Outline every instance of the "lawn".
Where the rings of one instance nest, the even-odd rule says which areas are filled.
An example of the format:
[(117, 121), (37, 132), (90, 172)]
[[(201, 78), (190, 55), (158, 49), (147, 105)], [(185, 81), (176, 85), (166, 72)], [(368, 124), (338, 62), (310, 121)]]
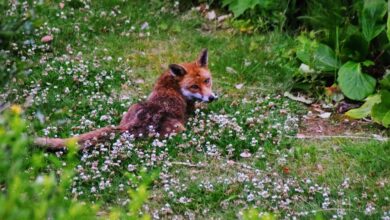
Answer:
[[(21, 116), (26, 122), (28, 136), (68, 137), (112, 124), (118, 124), (122, 115), (130, 105), (147, 98), (157, 77), (166, 70), (169, 64), (194, 60), (203, 47), (209, 49), (209, 67), (212, 72), (214, 90), (220, 97), (218, 101), (200, 105), (186, 126), (187, 131), (169, 139), (133, 140), (125, 135), (115, 137), (95, 147), (76, 154), (75, 173), (65, 195), (77, 201), (100, 205), (97, 218), (106, 218), (112, 210), (126, 211), (131, 201), (127, 190), (138, 188), (142, 169), (146, 168), (146, 177), (153, 171), (159, 172), (148, 188), (149, 196), (142, 209), (154, 219), (240, 219), (246, 210), (253, 208), (262, 213), (271, 213), (275, 218), (288, 219), (338, 218), (355, 219), (390, 219), (390, 143), (385, 140), (390, 132), (372, 123), (347, 121), (336, 113), (321, 122), (332, 128), (342, 127), (342, 130), (313, 132), (313, 125), (306, 122), (318, 114), (313, 108), (285, 97), (284, 92), (291, 88), (299, 64), (293, 56), (295, 41), (289, 34), (275, 31), (262, 34), (248, 34), (239, 32), (227, 21), (222, 24), (205, 19), (197, 10), (179, 11), (175, 3), (145, 3), (141, 1), (65, 1), (64, 6), (55, 1), (36, 7), (37, 13), (43, 14), (40, 21), (42, 26), (34, 34), (35, 41), (24, 44), (26, 53), (18, 54), (26, 70), (17, 74), (0, 90), (0, 103), (21, 106), (23, 112)], [(66, 157), (61, 153), (48, 152), (28, 143), (29, 154), (42, 156), (44, 162), (36, 176), (42, 173), (55, 173), (62, 169), (51, 157), (58, 157), (60, 164)], [(53, 35), (53, 40), (47, 43), (39, 41), (45, 35)], [(6, 186), (0, 182), (1, 187), (5, 194)]]

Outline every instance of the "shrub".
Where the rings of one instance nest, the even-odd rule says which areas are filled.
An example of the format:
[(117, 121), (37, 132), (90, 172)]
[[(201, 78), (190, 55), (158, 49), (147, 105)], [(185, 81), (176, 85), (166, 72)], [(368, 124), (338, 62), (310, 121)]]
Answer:
[(2, 174), (0, 177), (0, 183), (2, 187), (2, 191), (0, 195), (0, 219), (45, 219), (49, 218), (54, 219), (79, 218), (93, 218), (96, 214), (98, 208), (96, 205), (84, 204), (67, 197), (67, 191), (70, 185), (73, 172), (75, 149), (74, 144), (69, 145), (71, 150), (68, 152), (67, 157), (63, 164), (60, 160), (51, 154), (48, 158), (58, 165), (58, 172), (53, 171), (48, 173), (42, 172), (45, 163), (45, 159), (42, 153), (35, 153), (31, 156), (28, 149), (29, 139), (25, 133), (26, 127), (25, 123), (20, 117), (21, 110), (19, 106), (13, 106), (12, 111), (4, 113), (0, 120), (0, 171)]
[[(313, 30), (308, 38), (307, 33), (299, 37), (299, 45), (296, 53), (299, 60), (314, 70), (311, 72), (314, 83), (318, 79), (326, 79), (330, 82), (328, 85), (336, 83), (344, 95), (351, 100), (360, 101), (364, 100), (378, 90), (382, 101), (387, 97), (388, 90), (383, 86), (378, 86), (377, 82), (383, 78), (390, 58), (390, 38), (387, 37), (389, 31), (386, 27), (385, 17), (387, 10), (387, 6), (385, 0), (377, 0), (355, 1), (352, 3), (348, 1), (332, 0), (330, 5), (317, 1), (310, 1), (308, 5), (309, 12), (306, 16), (300, 17), (313, 26), (317, 26), (317, 29)], [(379, 115), (385, 114), (388, 110), (377, 102), (376, 106), (380, 105), (381, 107), (373, 108), (381, 112)], [(387, 126), (386, 120), (373, 118), (375, 121)], [(329, 8), (337, 8), (337, 10), (329, 10)], [(357, 116), (353, 114), (347, 114), (350, 116)], [(370, 103), (364, 107), (371, 106)]]
[[(71, 185), (75, 167), (78, 160), (76, 146), (75, 142), (68, 144), (68, 151), (65, 158), (58, 158), (53, 154), (45, 154), (39, 151), (35, 152), (29, 150), (30, 140), (26, 133), (26, 125), (24, 121), (20, 116), (22, 111), (20, 106), (12, 106), (11, 111), (7, 111), (0, 116), (0, 173), (0, 184), (1, 188), (0, 199), (0, 219), (95, 219), (99, 210), (99, 205), (78, 201), (73, 198), (69, 198)], [(130, 219), (150, 219), (149, 215), (138, 215), (148, 196), (148, 186), (156, 175), (155, 173), (151, 175), (144, 171), (141, 175), (143, 176), (142, 181), (138, 180), (130, 175), (130, 178), (139, 186), (137, 189), (129, 191), (129, 196), (131, 200), (127, 211), (121, 211), (115, 208), (107, 214), (110, 218), (117, 219), (123, 218)], [(48, 164), (54, 166), (55, 170), (45, 170)]]

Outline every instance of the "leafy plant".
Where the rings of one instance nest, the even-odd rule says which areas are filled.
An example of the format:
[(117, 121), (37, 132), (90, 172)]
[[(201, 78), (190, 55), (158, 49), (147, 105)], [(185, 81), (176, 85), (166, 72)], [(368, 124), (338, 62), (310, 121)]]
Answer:
[(298, 37), (300, 45), (297, 49), (296, 56), (302, 61), (306, 64), (315, 68), (320, 71), (328, 72), (337, 70), (340, 66), (340, 63), (336, 56), (334, 51), (328, 46), (324, 44), (313, 41), (303, 36)]
[[(295, 3), (291, 3), (287, 0), (280, 1), (264, 0), (222, 0), (222, 6), (227, 8), (233, 13), (235, 18), (243, 17), (249, 19), (253, 24), (257, 30), (262, 30), (277, 29), (281, 30), (284, 26), (287, 19), (287, 15), (286, 15), (289, 10), (293, 11), (295, 7)], [(290, 2), (295, 2), (294, 0)]]
[[(79, 201), (73, 198), (68, 198), (69, 194), (75, 167), (78, 160), (77, 155), (76, 142), (68, 142), (68, 151), (65, 158), (58, 158), (54, 155), (49, 154), (45, 157), (41, 151), (35, 153), (27, 148), (31, 141), (26, 134), (26, 125), (23, 119), (20, 117), (22, 110), (20, 106), (15, 105), (11, 107), (11, 111), (7, 111), (0, 116), (0, 173), (0, 184), (1, 188), (0, 197), (0, 219), (95, 219), (99, 209), (99, 205)], [(117, 219), (121, 218), (130, 219), (151, 219), (147, 214), (139, 216), (139, 212), (148, 197), (148, 186), (152, 181), (156, 177), (157, 173), (148, 174), (145, 170), (141, 174), (143, 180), (137, 180), (134, 176), (133, 181), (138, 183), (139, 187), (137, 189), (128, 191), (131, 199), (128, 209), (129, 213), (113, 211), (109, 214), (110, 218)], [(47, 163), (53, 164), (55, 170), (45, 172)]]
[(385, 15), (387, 10), (386, 6), (386, 2), (381, 0), (367, 0), (364, 2), (364, 6), (360, 17), (363, 36), (364, 36), (367, 42), (369, 42), (379, 35), (385, 28), (385, 24), (382, 23), (383, 18)]
[(367, 98), (365, 103), (360, 107), (356, 109), (349, 110), (346, 114), (348, 116), (355, 119), (360, 119), (366, 117), (370, 115), (374, 121), (382, 125), (387, 128), (390, 126), (390, 92), (387, 90), (383, 90), (379, 93), (374, 95)]
[(388, 16), (387, 21), (387, 36), (390, 42), (390, 0), (388, 3), (388, 13), (387, 18)]
[(53, 164), (58, 164), (58, 171), (56, 175), (54, 172), (45, 173), (41, 172), (45, 160), (42, 154), (35, 153), (31, 156), (27, 147), (29, 143), (29, 139), (25, 133), (26, 127), (25, 122), (20, 118), (21, 108), (18, 106), (12, 106), (10, 112), (6, 112), (0, 119), (0, 169), (2, 174), (0, 178), (0, 183), (2, 187), (2, 191), (0, 195), (0, 219), (43, 219), (50, 218), (54, 219), (81, 218), (91, 219), (95, 216), (98, 206), (94, 205), (87, 205), (72, 199), (66, 198), (68, 189), (70, 185), (73, 172), (75, 151), (74, 143), (69, 145), (69, 150), (64, 167), (55, 156), (51, 156), (47, 159), (53, 161)]
[(246, 11), (250, 9), (254, 9), (255, 6), (261, 4), (262, 1), (260, 0), (223, 0), (223, 6), (228, 6), (229, 10), (232, 11), (235, 17), (239, 17), (241, 15)]
[[(381, 90), (380, 95), (373, 95), (377, 87), (377, 81), (383, 76), (388, 63), (390, 41), (386, 36), (389, 32), (384, 19), (387, 11), (386, 2), (382, 0), (376, 0), (354, 1), (352, 4), (337, 0), (331, 1), (330, 8), (337, 5), (339, 9), (331, 11), (324, 9), (324, 5), (318, 1), (310, 1), (309, 3), (307, 15), (301, 18), (319, 26), (321, 28), (311, 32), (311, 39), (305, 36), (300, 36), (298, 39), (299, 45), (296, 52), (297, 58), (314, 70), (313, 74), (333, 75), (332, 81), (326, 82), (330, 85), (337, 82), (339, 87), (345, 96), (352, 100), (361, 101), (367, 98), (366, 103), (361, 109), (354, 111), (350, 111), (347, 115), (354, 116), (357, 114), (367, 116), (369, 111), (375, 122), (388, 126), (385, 109), (389, 106), (383, 100), (387, 95), (386, 91)], [(387, 18), (387, 26), (389, 26), (389, 18)], [(378, 101), (381, 96), (382, 101)]]
[(372, 110), (371, 115), (374, 121), (381, 124), (386, 127), (386, 128), (390, 126), (390, 92), (386, 90), (382, 90), (380, 93), (381, 98), (381, 102), (376, 103), (372, 108)]
[(362, 100), (374, 92), (376, 84), (376, 79), (371, 76), (367, 74), (362, 72), (361, 65), (362, 64), (351, 61), (349, 61), (340, 68), (338, 72), (338, 76), (337, 80), (342, 91), (347, 97), (353, 100)]
[(229, 10), (232, 11), (235, 17), (239, 17), (240, 16), (245, 12), (252, 9), (252, 11), (256, 7), (258, 7), (263, 10), (275, 10), (280, 9), (281, 4), (282, 5), (286, 6), (287, 5), (287, 1), (282, 1), (279, 3), (274, 1), (268, 0), (222, 0), (223, 6), (228, 6)]
[(359, 119), (369, 116), (374, 105), (381, 102), (381, 97), (379, 94), (375, 94), (368, 97), (367, 97), (365, 102), (361, 107), (354, 109), (352, 109), (347, 112), (346, 111), (346, 115), (350, 117), (350, 118)]

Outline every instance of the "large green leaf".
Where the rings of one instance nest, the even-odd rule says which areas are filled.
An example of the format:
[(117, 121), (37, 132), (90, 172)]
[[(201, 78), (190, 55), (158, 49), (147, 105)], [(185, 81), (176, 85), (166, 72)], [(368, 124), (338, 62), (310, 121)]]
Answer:
[(374, 38), (380, 34), (385, 28), (385, 25), (381, 22), (385, 14), (386, 14), (387, 8), (386, 2), (383, 0), (365, 0), (362, 13), (361, 14), (361, 21), (362, 31), (364, 36), (367, 41), (368, 42), (369, 42)]
[(372, 109), (371, 115), (374, 121), (381, 124), (387, 128), (390, 124), (390, 91), (386, 90), (382, 90), (380, 94), (381, 98), (381, 102), (374, 105)]
[(354, 119), (360, 119), (368, 116), (369, 115), (370, 115), (372, 108), (375, 104), (380, 102), (381, 100), (381, 96), (378, 94), (377, 94), (367, 97), (365, 102), (361, 107), (354, 109), (352, 109), (345, 113), (345, 115)]
[(328, 72), (337, 70), (339, 68), (340, 64), (336, 57), (335, 52), (328, 46), (324, 44), (312, 41), (304, 37), (299, 37), (300, 45), (296, 53), (298, 58), (303, 62), (313, 68), (321, 71)]
[(339, 69), (338, 74), (338, 82), (341, 89), (344, 94), (349, 98), (353, 100), (357, 100), (361, 101), (362, 100), (374, 92), (376, 84), (376, 79), (371, 76), (362, 72), (360, 63), (349, 61)]

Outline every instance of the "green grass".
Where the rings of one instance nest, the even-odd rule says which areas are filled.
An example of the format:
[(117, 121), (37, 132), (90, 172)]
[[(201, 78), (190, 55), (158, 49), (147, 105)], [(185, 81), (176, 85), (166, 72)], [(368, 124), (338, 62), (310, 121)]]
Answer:
[[(120, 137), (102, 144), (101, 148), (80, 153), (80, 163), (69, 194), (76, 199), (100, 204), (107, 210), (115, 206), (125, 207), (128, 189), (133, 188), (138, 184), (131, 182), (126, 173), (130, 165), (130, 172), (137, 174), (142, 167), (160, 170), (160, 176), (150, 189), (151, 197), (144, 210), (169, 219), (172, 215), (202, 218), (234, 219), (244, 209), (253, 206), (264, 212), (270, 212), (281, 218), (313, 218), (318, 215), (329, 218), (345, 211), (345, 218), (377, 218), (389, 215), (389, 196), (390, 144), (377, 141), (361, 141), (333, 139), (325, 141), (303, 141), (294, 139), (299, 119), (307, 111), (305, 106), (282, 97), (283, 91), (291, 87), (293, 76), (298, 67), (293, 55), (295, 40), (287, 34), (274, 32), (265, 34), (245, 35), (229, 29), (216, 29), (214, 24), (205, 20), (196, 12), (173, 13), (172, 5), (164, 5), (169, 12), (161, 12), (159, 4), (121, 1), (93, 1), (89, 10), (83, 9), (83, 4), (77, 1), (66, 2), (62, 10), (54, 3), (40, 7), (48, 9), (42, 16), (50, 28), (59, 28), (60, 32), (54, 34), (54, 40), (47, 51), (37, 51), (25, 60), (32, 70), (30, 74), (21, 74), (0, 90), (4, 95), (0, 101), (23, 105), (31, 136), (43, 136), (46, 130), (48, 136), (66, 137), (111, 124), (118, 124), (122, 114), (131, 104), (144, 99), (149, 94), (156, 79), (170, 63), (193, 61), (202, 48), (209, 48), (209, 66), (213, 74), (214, 90), (221, 95), (221, 99), (204, 107), (189, 121), (186, 132), (167, 140), (158, 147), (153, 144), (154, 140), (143, 140), (127, 143), (116, 142)], [(39, 38), (47, 34), (47, 27), (37, 32), (36, 44), (41, 45)], [(364, 213), (370, 203), (376, 208), (372, 213)], [(202, 31), (204, 22), (212, 27), (211, 31)], [(57, 167), (47, 160), (47, 170), (53, 170)], [(252, 153), (248, 159), (240, 155), (245, 151)], [(149, 29), (140, 30), (144, 22), (148, 22)], [(62, 12), (66, 15), (66, 19), (55, 16)], [(237, 73), (228, 73), (227, 67), (233, 68)], [(236, 84), (244, 84), (241, 89), (236, 89)], [(348, 178), (348, 186), (341, 186)], [(42, 151), (32, 146), (34, 152)]]

